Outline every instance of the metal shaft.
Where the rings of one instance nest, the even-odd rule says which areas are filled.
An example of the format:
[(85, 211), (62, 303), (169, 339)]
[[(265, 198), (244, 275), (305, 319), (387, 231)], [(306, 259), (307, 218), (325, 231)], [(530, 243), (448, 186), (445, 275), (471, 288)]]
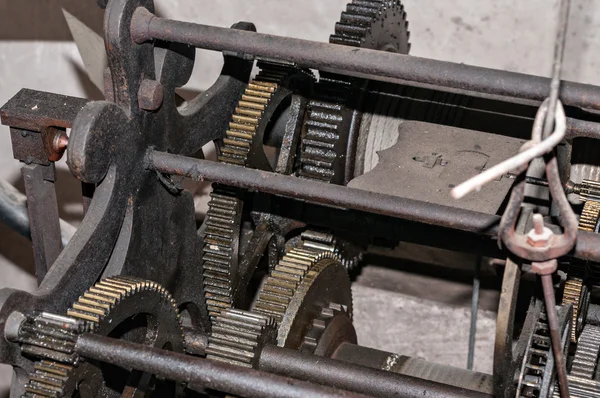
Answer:
[[(198, 24), (183, 22), (156, 17), (144, 9), (138, 9), (132, 21), (132, 35), (138, 42), (154, 39), (183, 43), (197, 47), (218, 51), (226, 51), (294, 62), (301, 66), (384, 81), (424, 84), (436, 87), (471, 91), (475, 95), (479, 93), (542, 101), (547, 97), (550, 79), (542, 77), (478, 67), (399, 54), (337, 45)], [(570, 82), (565, 82), (561, 94), (564, 105), (600, 110), (600, 87)]]
[(487, 398), (491, 397), (490, 395), (466, 389), (409, 376), (366, 367), (323, 357), (306, 354), (295, 350), (268, 345), (262, 350), (259, 365), (260, 369), (282, 375), (299, 378), (362, 393), (371, 394), (378, 397), (395, 397), (414, 398), (426, 396), (431, 398), (435, 397), (444, 398), (458, 397)]
[(473, 369), (475, 345), (476, 340), (477, 320), (479, 302), (480, 288), (480, 273), (482, 258), (481, 254), (478, 254), (475, 262), (475, 266), (473, 282), (472, 299), (471, 315), (468, 346), (467, 369), (472, 370)]
[(547, 315), (551, 338), (557, 376), (560, 388), (561, 398), (570, 398), (568, 384), (566, 366), (562, 349), (562, 340), (557, 315), (554, 288), (552, 278), (552, 274), (541, 275), (542, 283)]
[(124, 368), (134, 369), (171, 380), (185, 382), (190, 386), (198, 386), (224, 392), (238, 396), (251, 397), (271, 397), (275, 398), (284, 397), (365, 397), (365, 395), (358, 394), (331, 388), (251, 369), (159, 349), (94, 334), (86, 334), (79, 337), (76, 347), (76, 352), (85, 357), (117, 365)]
[[(205, 180), (245, 189), (283, 196), (329, 206), (341, 207), (439, 226), (494, 237), (498, 232), (497, 225), (500, 220), (499, 216), (471, 211), (420, 201), (308, 180), (206, 160), (202, 160), (156, 151), (150, 151), (147, 158), (147, 167), (163, 173), (188, 177), (197, 180)], [(573, 256), (580, 259), (600, 262), (600, 235), (591, 232), (579, 231), (577, 237), (577, 244)]]

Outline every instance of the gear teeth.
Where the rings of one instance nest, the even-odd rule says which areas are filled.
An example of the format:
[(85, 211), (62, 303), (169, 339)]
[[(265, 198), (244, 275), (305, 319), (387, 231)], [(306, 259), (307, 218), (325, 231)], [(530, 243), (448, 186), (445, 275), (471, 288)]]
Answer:
[(350, 317), (343, 305), (335, 303), (330, 303), (328, 307), (322, 308), (321, 313), (313, 320), (311, 325), (306, 334), (300, 347), (300, 350), (307, 353), (314, 354), (320, 340), (329, 323), (337, 316), (342, 315)]
[(299, 248), (293, 248), (282, 258), (272, 271), (264, 284), (254, 305), (254, 311), (268, 316), (272, 316), (279, 324), (282, 321), (288, 306), (299, 284), (304, 278), (313, 265), (325, 258), (338, 259), (337, 255), (330, 251), (318, 251)]
[(565, 283), (561, 305), (572, 305), (573, 307), (571, 334), (571, 341), (575, 343), (577, 342), (578, 322), (580, 307), (583, 297), (582, 298), (583, 286), (583, 279), (575, 277), (569, 277)]
[(257, 368), (259, 355), (264, 345), (268, 343), (274, 343), (276, 338), (276, 323), (271, 317), (237, 309), (225, 309), (214, 319), (211, 334), (208, 340), (208, 346), (206, 350), (207, 358), (240, 366)]
[(577, 346), (576, 352), (572, 362), (570, 375), (593, 380), (600, 351), (600, 327), (592, 325), (585, 325), (580, 337)]
[[(233, 306), (233, 277), (237, 269), (239, 253), (238, 249), (243, 206), (243, 199), (239, 192), (225, 187), (214, 185), (206, 216), (206, 229), (204, 237), (203, 258), (203, 285), (209, 314), (212, 320), (223, 310)], [(302, 73), (309, 76), (307, 72), (301, 70), (292, 65), (284, 65), (268, 62), (259, 63), (261, 70), (255, 79), (248, 84), (237, 104), (221, 147), (218, 160), (225, 163), (247, 167), (256, 134), (265, 123), (263, 116), (273, 97), (285, 81), (295, 74)]]
[[(129, 276), (116, 276), (101, 280), (85, 292), (72, 306), (67, 312), (68, 317), (45, 313), (38, 314), (24, 324), (19, 333), (23, 332), (23, 347), (24, 351), (45, 359), (39, 361), (34, 364), (34, 372), (30, 374), (22, 397), (30, 398), (49, 397), (63, 397), (71, 373), (78, 364), (78, 357), (74, 352), (74, 346), (78, 335), (85, 332), (93, 332), (101, 321), (124, 299), (143, 291), (150, 291), (155, 292), (168, 301), (177, 317), (181, 332), (181, 338), (184, 342), (184, 337), (178, 307), (176, 302), (168, 291), (158, 283)], [(32, 340), (32, 336), (37, 336), (37, 340)]]
[(340, 242), (331, 234), (308, 230), (301, 234), (301, 247), (311, 250), (322, 251), (329, 251), (337, 255), (343, 266), (350, 272), (362, 261), (363, 253), (360, 249), (347, 242)]
[(203, 257), (203, 281), (209, 314), (213, 319), (222, 309), (232, 307), (232, 271), (237, 268), (238, 254), (236, 250), (240, 232), (239, 227), (241, 220), (243, 202), (237, 193), (224, 190), (214, 186), (211, 195), (206, 216), (206, 229), (204, 238)]

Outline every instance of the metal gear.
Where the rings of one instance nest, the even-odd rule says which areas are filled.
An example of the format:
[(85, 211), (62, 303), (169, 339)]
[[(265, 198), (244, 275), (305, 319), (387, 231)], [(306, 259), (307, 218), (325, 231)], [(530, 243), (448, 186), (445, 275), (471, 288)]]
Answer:
[(306, 230), (301, 235), (300, 247), (318, 251), (330, 251), (336, 255), (344, 266), (350, 272), (359, 264), (363, 257), (363, 250), (351, 243), (338, 238), (331, 234), (312, 230)]
[[(570, 264), (568, 276), (563, 293), (562, 305), (573, 305), (573, 326), (571, 330), (571, 341), (575, 343), (578, 341), (578, 336), (581, 332), (583, 328), (583, 321), (587, 309), (588, 291), (587, 286), (585, 286), (586, 270), (588, 266), (585, 262), (577, 260), (572, 260)], [(585, 231), (594, 232), (600, 216), (600, 203), (592, 200), (587, 200), (582, 210), (579, 222), (578, 229)]]
[[(600, 397), (600, 383), (594, 377), (600, 354), (600, 327), (587, 324), (581, 333), (575, 354), (571, 365), (571, 369), (568, 376), (569, 387), (569, 391), (572, 398), (591, 398)], [(559, 389), (555, 386), (553, 396), (555, 398), (560, 398), (560, 394)]]
[[(358, 129), (359, 120), (354, 99), (356, 90), (364, 87), (364, 82), (359, 79), (353, 79), (329, 73), (322, 72), (316, 88), (316, 99), (310, 100), (307, 106), (306, 118), (303, 129), (297, 174), (301, 177), (332, 183), (343, 184), (353, 176), (344, 176), (347, 150), (351, 129)], [(340, 21), (336, 23), (334, 34), (330, 36), (330, 43), (407, 54), (410, 49), (408, 24), (403, 6), (399, 0), (387, 0), (375, 1), (355, 0), (347, 5), (346, 11), (342, 13)]]
[(265, 344), (274, 344), (277, 336), (276, 323), (272, 318), (261, 314), (235, 309), (225, 309), (213, 320), (212, 332), (208, 339), (207, 358), (241, 366), (257, 368), (259, 355)]
[[(116, 276), (98, 282), (80, 297), (67, 312), (67, 317), (45, 314), (45, 319), (56, 319), (54, 333), (48, 333), (56, 340), (40, 339), (48, 350), (60, 352), (71, 343), (75, 331), (97, 333), (162, 348), (168, 347), (170, 351), (184, 352), (184, 339), (177, 304), (170, 294), (159, 283), (126, 276)], [(69, 361), (62, 363), (52, 358), (57, 356), (43, 356), (44, 359), (36, 363), (27, 383), (23, 397), (29, 398), (40, 397), (56, 397), (71, 396), (77, 390), (81, 396), (100, 396), (105, 397), (122, 396), (118, 389), (127, 383), (127, 372), (115, 372), (110, 387), (103, 382), (105, 376), (100, 368), (88, 362)], [(74, 325), (86, 324), (83, 328)], [(61, 320), (64, 326), (60, 327)]]
[(347, 272), (335, 255), (329, 251), (317, 251), (298, 248), (293, 248), (284, 256), (270, 273), (258, 294), (258, 298), (254, 304), (253, 311), (274, 317), (278, 324), (277, 345), (284, 347), (297, 349), (301, 345), (303, 336), (313, 320), (320, 312), (322, 308), (333, 302), (345, 306), (350, 317), (352, 313), (352, 297), (349, 278)]
[[(238, 103), (219, 151), (218, 160), (225, 163), (260, 169), (271, 169), (262, 149), (263, 136), (273, 113), (282, 101), (290, 92), (287, 87), (290, 80), (297, 76), (312, 78), (309, 74), (291, 65), (278, 64), (262, 62), (258, 64), (262, 69), (256, 78), (248, 84)], [(203, 254), (203, 281), (209, 316), (213, 319), (222, 310), (233, 306), (233, 291), (239, 258), (239, 242), (241, 231), (243, 200), (243, 193), (238, 190), (213, 184), (213, 190), (206, 215)]]
[(323, 308), (318, 316), (312, 322), (303, 339), (300, 349), (301, 351), (319, 356), (331, 357), (335, 351), (342, 343), (346, 342), (356, 344), (357, 340), (356, 332), (352, 324), (351, 318), (348, 314), (344, 306), (336, 303), (330, 303), (328, 307)]

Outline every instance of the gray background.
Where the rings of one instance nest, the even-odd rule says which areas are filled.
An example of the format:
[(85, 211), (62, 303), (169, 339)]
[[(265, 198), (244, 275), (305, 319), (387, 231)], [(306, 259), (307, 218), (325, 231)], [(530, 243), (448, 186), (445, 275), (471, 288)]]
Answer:
[[(436, 0), (404, 0), (411, 27), (412, 55), (548, 76), (550, 69), (558, 0)], [(91, 85), (82, 68), (82, 63), (60, 11), (62, 5), (99, 33), (101, 29), (101, 15), (92, 0), (0, 0), (0, 104), (4, 103), (23, 87), (97, 99), (101, 98), (100, 93)], [(261, 32), (321, 41), (326, 41), (348, 0), (256, 0), (252, 1), (234, 0), (156, 0), (158, 13), (166, 17), (227, 27), (240, 20), (253, 21)], [(596, 33), (600, 20), (600, 0), (573, 0), (564, 71), (564, 79), (595, 84), (600, 82), (596, 72), (600, 61), (600, 36)], [(0, 286), (32, 290), (36, 285), (31, 273), (33, 265), (30, 244), (0, 224)], [(81, 205), (75, 200), (79, 187), (61, 164), (58, 185), (61, 217), (75, 224), (81, 215)], [(464, 348), (457, 348), (440, 355), (416, 350), (402, 331), (385, 329), (391, 340), (400, 342), (387, 349), (447, 363), (464, 362)], [(220, 72), (220, 54), (199, 51), (194, 76), (187, 88), (194, 90), (205, 90)], [(0, 176), (21, 187), (19, 165), (12, 157), (8, 129), (2, 126), (0, 130)], [(489, 341), (481, 346), (483, 360), (480, 370), (489, 371), (494, 314), (482, 312), (484, 333)], [(464, 341), (467, 318), (465, 310), (445, 306), (436, 316), (445, 313), (460, 324), (460, 338)], [(410, 301), (398, 296), (392, 310), (410, 324)], [(0, 371), (0, 390), (9, 383), (10, 372)], [(359, 330), (359, 338), (368, 338), (373, 330)], [(448, 344), (433, 344), (438, 351)], [(419, 347), (426, 346), (431, 342), (425, 339)], [(422, 330), (435, 329), (428, 323)], [(411, 336), (422, 336), (413, 329)], [(439, 330), (448, 329), (442, 322)]]

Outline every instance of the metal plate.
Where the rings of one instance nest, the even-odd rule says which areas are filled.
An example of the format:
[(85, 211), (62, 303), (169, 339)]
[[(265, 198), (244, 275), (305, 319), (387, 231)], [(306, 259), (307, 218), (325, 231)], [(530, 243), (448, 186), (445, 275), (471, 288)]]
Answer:
[(517, 153), (524, 141), (519, 139), (475, 131), (420, 122), (404, 121), (398, 127), (398, 142), (388, 149), (378, 152), (379, 162), (375, 168), (367, 173), (352, 180), (347, 186), (377, 192), (470, 210), (494, 214), (498, 211), (514, 180), (506, 176), (485, 186), (478, 192), (456, 201), (450, 195), (450, 189), (459, 183)]

